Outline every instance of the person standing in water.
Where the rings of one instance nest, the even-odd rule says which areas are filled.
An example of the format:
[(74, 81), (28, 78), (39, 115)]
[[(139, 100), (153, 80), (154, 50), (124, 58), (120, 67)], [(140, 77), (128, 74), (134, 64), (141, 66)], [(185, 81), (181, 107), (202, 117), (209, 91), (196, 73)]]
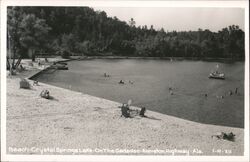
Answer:
[(239, 93), (238, 92), (238, 88), (235, 89), (235, 94)]

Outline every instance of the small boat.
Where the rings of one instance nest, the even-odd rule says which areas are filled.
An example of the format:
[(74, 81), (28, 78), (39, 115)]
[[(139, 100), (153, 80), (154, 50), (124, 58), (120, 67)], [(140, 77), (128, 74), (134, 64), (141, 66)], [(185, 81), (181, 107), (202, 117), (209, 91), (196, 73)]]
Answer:
[(68, 67), (64, 65), (58, 66), (57, 64), (57, 69), (60, 70), (68, 70)]
[(216, 79), (223, 79), (224, 81), (225, 77), (225, 74), (223, 73), (217, 72), (219, 71), (214, 71), (216, 72), (213, 72), (209, 74), (209, 78)]
[(53, 65), (50, 67), (58, 70), (68, 70), (68, 67), (65, 65), (55, 64), (57, 65)]
[(65, 62), (57, 62), (57, 64), (66, 65), (68, 64)]

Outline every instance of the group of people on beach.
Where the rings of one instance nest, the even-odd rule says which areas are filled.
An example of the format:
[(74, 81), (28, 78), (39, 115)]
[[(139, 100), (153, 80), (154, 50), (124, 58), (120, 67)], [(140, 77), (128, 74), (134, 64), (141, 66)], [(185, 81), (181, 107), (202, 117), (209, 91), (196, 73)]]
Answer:
[[(132, 117), (131, 114), (132, 111), (134, 111), (138, 112), (138, 110), (133, 110), (129, 108), (129, 104), (124, 104), (124, 102), (120, 108), (121, 108), (121, 113), (122, 113), (121, 117), (123, 117), (127, 118)], [(139, 116), (143, 117), (147, 117), (145, 116), (146, 108), (144, 107), (142, 107), (138, 114), (139, 114)]]

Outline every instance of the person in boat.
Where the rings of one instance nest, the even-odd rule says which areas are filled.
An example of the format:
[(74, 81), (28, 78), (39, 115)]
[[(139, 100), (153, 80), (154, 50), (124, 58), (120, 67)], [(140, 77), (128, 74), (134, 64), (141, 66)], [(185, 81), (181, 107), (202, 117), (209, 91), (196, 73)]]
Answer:
[(124, 84), (124, 82), (125, 81), (121, 80), (120, 79), (119, 84)]

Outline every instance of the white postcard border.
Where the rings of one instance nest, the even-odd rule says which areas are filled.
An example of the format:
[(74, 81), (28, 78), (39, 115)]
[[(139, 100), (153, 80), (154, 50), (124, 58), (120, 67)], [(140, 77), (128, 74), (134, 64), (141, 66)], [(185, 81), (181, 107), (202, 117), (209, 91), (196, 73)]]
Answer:
[[(50, 1), (46, 0), (42, 1), (30, 0), (2, 0), (1, 3), (1, 72), (1, 153), (1, 157), (3, 161), (167, 161), (235, 161), (249, 161), (249, 5), (247, 0), (243, 1), (174, 1), (101, 1), (69, 0), (56, 0)], [(6, 40), (6, 35), (7, 6), (74, 6), (117, 7), (231, 7), (244, 8), (245, 10), (245, 71), (245, 114), (244, 151), (244, 156), (157, 156), (131, 156), (96, 155), (98, 156), (90, 155), (7, 155), (6, 152), (6, 83)]]

